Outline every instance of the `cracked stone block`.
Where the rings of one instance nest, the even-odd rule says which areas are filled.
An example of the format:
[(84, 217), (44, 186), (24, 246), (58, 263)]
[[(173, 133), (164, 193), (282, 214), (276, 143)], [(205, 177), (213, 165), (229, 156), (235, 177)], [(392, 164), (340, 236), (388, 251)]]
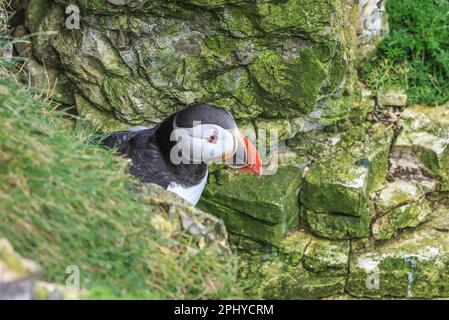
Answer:
[(396, 235), (398, 231), (406, 228), (415, 227), (425, 222), (430, 212), (429, 202), (424, 198), (425, 194), (423, 187), (419, 184), (412, 181), (396, 180), (387, 184), (379, 193), (374, 202), (380, 215), (375, 221), (372, 226), (372, 231), (373, 237), (377, 240), (387, 240)]
[(297, 200), (299, 187), (301, 180), (301, 173), (298, 167), (292, 166), (280, 167), (275, 175), (257, 177), (256, 176), (223, 170), (216, 171), (216, 175), (212, 174), (199, 205), (203, 209), (221, 218), (225, 221), (228, 231), (249, 237), (259, 241), (267, 241), (273, 244), (278, 244), (288, 231), (298, 223), (299, 205)]
[(202, 209), (215, 215), (224, 221), (228, 232), (247, 237), (253, 240), (268, 243), (276, 246), (280, 244), (287, 232), (298, 224), (299, 214), (297, 213), (290, 217), (290, 219), (279, 223), (274, 224), (262, 221), (246, 214), (237, 211), (232, 208), (218, 204), (214, 201), (203, 199), (201, 205), (200, 205)]
[(290, 264), (295, 265), (299, 264), (303, 258), (306, 247), (308, 246), (313, 236), (302, 230), (295, 230), (287, 235), (282, 241), (279, 247), (279, 252), (283, 255), (287, 257), (287, 260)]
[(315, 274), (310, 272), (301, 265), (294, 266), (286, 264), (279, 260), (262, 263), (258, 269), (258, 277), (251, 287), (251, 291), (261, 296), (266, 299), (309, 299), (320, 298), (337, 294), (344, 293), (345, 277), (331, 276), (324, 276)]
[(303, 230), (294, 230), (281, 243), (276, 254), (269, 254), (263, 251), (254, 251), (250, 254), (241, 256), (242, 270), (242, 275), (248, 285), (248, 291), (268, 299), (309, 299), (326, 297), (343, 293), (347, 272), (349, 253), (349, 241), (331, 241), (320, 239)]
[(395, 208), (379, 218), (373, 223), (372, 230), (373, 237), (377, 240), (388, 240), (397, 234), (397, 231), (408, 228), (414, 228), (426, 221), (431, 211), (430, 209), (429, 202), (425, 199), (421, 199), (421, 201), (411, 203)]
[(388, 157), (393, 134), (391, 129), (379, 126), (375, 135), (366, 142), (361, 142), (319, 160), (313, 164), (305, 177), (300, 197), (302, 203), (309, 211), (341, 213), (361, 217), (365, 212), (369, 194), (381, 185), (385, 180), (388, 167)]
[(423, 188), (418, 184), (412, 181), (396, 180), (395, 181), (388, 183), (379, 193), (378, 197), (374, 201), (377, 209), (382, 212), (387, 212), (402, 205), (412, 202), (416, 202), (422, 199), (425, 194)]
[(324, 276), (325, 275), (335, 276), (339, 275), (343, 276), (347, 274), (350, 245), (349, 241), (333, 241), (315, 238), (313, 238), (305, 250), (303, 264), (305, 268), (311, 271), (319, 273)]
[[(385, 297), (408, 298), (420, 298), (449, 297), (449, 240), (448, 233), (440, 230), (435, 226), (425, 224), (412, 232), (402, 233), (398, 238), (386, 243), (378, 244), (374, 247), (355, 252), (351, 255), (350, 264), (350, 273), (346, 289), (352, 296), (376, 298)], [(448, 209), (444, 208), (444, 212), (447, 220)]]
[(358, 239), (368, 237), (370, 230), (370, 224), (374, 215), (374, 210), (367, 208), (364, 214), (359, 217), (334, 213), (323, 213), (309, 210), (303, 207), (301, 210), (301, 217), (306, 221), (307, 225), (312, 232), (317, 235), (329, 239), (341, 240), (348, 239)]
[(420, 106), (414, 106), (405, 110), (401, 117), (401, 123), (403, 128), (396, 141), (393, 150), (398, 151), (408, 151), (414, 154), (419, 160), (420, 164), (427, 172), (440, 180), (442, 189), (446, 190), (449, 186), (449, 128), (447, 119), (449, 107), (447, 106), (432, 107)]

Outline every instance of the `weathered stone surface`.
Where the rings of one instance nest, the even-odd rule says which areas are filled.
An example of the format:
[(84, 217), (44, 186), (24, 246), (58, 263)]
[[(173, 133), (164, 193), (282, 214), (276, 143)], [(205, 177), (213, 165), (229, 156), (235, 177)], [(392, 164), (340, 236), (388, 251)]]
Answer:
[(0, 300), (6, 299), (7, 300), (12, 300), (16, 299), (25, 300), (33, 299), (34, 295), (34, 283), (36, 278), (41, 271), (40, 267), (34, 262), (24, 258), (15, 252), (11, 244), (5, 239), (0, 239)]
[(408, 151), (416, 157), (421, 167), (431, 175), (439, 179), (441, 183), (441, 189), (445, 190), (448, 186), (449, 176), (449, 128), (447, 118), (448, 110), (448, 106), (431, 107), (417, 106), (405, 110), (402, 115), (402, 124), (403, 128), (394, 145), (394, 150), (398, 152)]
[(358, 19), (357, 37), (358, 47), (358, 59), (361, 60), (366, 58), (374, 52), (378, 45), (388, 33), (389, 31), (388, 17), (385, 6), (386, 0), (359, 0)]
[(281, 243), (277, 254), (257, 254), (245, 255), (241, 257), (243, 277), (248, 283), (248, 290), (252, 293), (270, 299), (305, 299), (320, 298), (343, 293), (349, 257), (349, 242), (338, 242), (334, 243), (314, 237), (302, 230), (294, 230)]
[(195, 250), (201, 249), (207, 246), (217, 248), (225, 253), (229, 253), (228, 236), (227, 231), (223, 221), (212, 215), (204, 212), (192, 206), (187, 202), (155, 184), (142, 184), (137, 187), (137, 191), (144, 195), (144, 200), (150, 204), (164, 206), (168, 209), (168, 217), (165, 213), (155, 214), (152, 218), (151, 225), (170, 238), (180, 234), (184, 234), (192, 236), (192, 249)]
[(342, 213), (355, 216), (362, 216), (366, 211), (366, 207), (369, 194), (381, 185), (385, 179), (388, 166), (388, 157), (393, 134), (392, 130), (379, 125), (368, 141), (356, 143), (349, 147), (329, 156), (319, 160), (312, 165), (304, 180), (304, 184), (301, 193), (301, 202), (307, 209), (319, 212), (327, 212)]
[(202, 208), (222, 218), (225, 222), (229, 231), (258, 240), (265, 240), (274, 244), (278, 243), (291, 227), (298, 223), (299, 207), (297, 198), (299, 186), (301, 181), (301, 173), (298, 167), (292, 166), (286, 166), (279, 169), (276, 175), (260, 177), (223, 170), (217, 171), (215, 175), (211, 173), (210, 180), (199, 205)]
[(273, 223), (278, 223), (293, 216), (299, 212), (297, 200), (301, 178), (301, 171), (295, 166), (280, 167), (278, 171), (275, 175), (259, 177), (229, 170), (225, 170), (217, 171), (215, 176), (211, 176), (209, 185), (206, 188), (205, 197), (210, 198), (219, 203), (233, 208), (238, 211), (254, 217), (262, 221)]
[(388, 297), (415, 298), (449, 297), (449, 274), (447, 266), (449, 262), (449, 238), (447, 232), (440, 231), (430, 226), (423, 226), (412, 232), (404, 233), (397, 239), (372, 248), (356, 252), (351, 256), (350, 275), (346, 289), (352, 295), (362, 297)]
[(449, 210), (447, 204), (446, 206), (442, 205), (435, 208), (431, 214), (430, 220), (427, 225), (439, 231), (445, 232), (449, 232)]
[(280, 261), (271, 261), (264, 263), (260, 266), (258, 280), (254, 283), (251, 291), (267, 299), (314, 299), (343, 293), (345, 282), (345, 277), (327, 276), (317, 275), (308, 271), (302, 265), (294, 266), (285, 264)]
[(347, 274), (350, 246), (349, 241), (332, 241), (314, 238), (313, 238), (305, 250), (303, 264), (305, 268), (311, 271), (321, 273), (319, 274), (332, 276), (343, 275), (343, 276)]
[(403, 205), (393, 209), (391, 211), (377, 219), (372, 226), (372, 231), (373, 237), (377, 240), (387, 240), (394, 236), (398, 231), (407, 228), (416, 227), (426, 221), (430, 213), (430, 209), (428, 201), (424, 198), (419, 201)]
[(402, 205), (413, 202), (417, 202), (421, 200), (424, 196), (424, 190), (419, 184), (409, 181), (400, 180), (396, 180), (390, 183), (389, 183), (380, 191), (378, 196), (375, 200), (376, 208), (381, 212), (387, 212)]
[(325, 213), (312, 211), (302, 207), (301, 212), (301, 216), (306, 222), (311, 231), (317, 235), (329, 239), (341, 240), (344, 239), (356, 239), (368, 237), (370, 232), (370, 225), (371, 221), (374, 216), (374, 210), (367, 208), (365, 214), (359, 217), (335, 213)]
[(421, 223), (425, 222), (430, 212), (429, 202), (424, 198), (425, 194), (423, 187), (419, 184), (412, 181), (396, 180), (387, 184), (379, 193), (374, 202), (379, 216), (372, 225), (372, 231), (373, 237), (377, 240), (387, 240), (394, 236), (399, 230), (411, 227), (416, 227)]
[[(323, 113), (334, 124), (334, 118), (343, 119), (348, 116), (348, 104), (327, 102), (331, 96), (337, 96), (351, 83), (354, 70), (350, 62), (356, 46), (356, 31), (354, 27), (358, 16), (350, 14), (359, 8), (345, 0), (292, 0), (281, 2), (244, 3), (231, 0), (223, 1), (192, 1), (161, 3), (145, 1), (108, 2), (104, 1), (71, 1), (31, 0), (26, 25), (31, 32), (57, 31), (54, 35), (39, 34), (32, 45), (39, 58), (60, 64), (77, 94), (83, 95), (89, 108), (102, 111), (121, 122), (151, 124), (186, 105), (198, 102), (214, 103), (232, 111), (237, 119), (274, 118), (292, 119), (314, 112), (318, 104), (325, 107)], [(80, 30), (68, 30), (64, 28), (65, 17), (63, 7), (69, 4), (77, 4), (83, 13)], [(367, 17), (373, 13), (365, 8), (360, 18), (367, 27)], [(110, 129), (106, 122), (102, 129)]]
[(378, 92), (377, 96), (379, 105), (384, 107), (389, 106), (402, 107), (406, 106), (407, 102), (407, 95), (403, 89), (399, 88), (388, 88), (390, 89), (385, 89)]

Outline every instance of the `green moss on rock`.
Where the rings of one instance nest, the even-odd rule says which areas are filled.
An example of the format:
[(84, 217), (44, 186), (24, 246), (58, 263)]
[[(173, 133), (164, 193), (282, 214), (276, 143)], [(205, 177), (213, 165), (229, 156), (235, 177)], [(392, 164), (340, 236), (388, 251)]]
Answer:
[(307, 299), (320, 298), (343, 293), (349, 257), (349, 242), (331, 242), (314, 237), (303, 230), (293, 230), (281, 243), (276, 253), (268, 254), (261, 250), (252, 251), (252, 254), (247, 254), (240, 256), (242, 265), (242, 275), (249, 293), (270, 299)]
[[(355, 42), (355, 34), (345, 19), (352, 7), (349, 1), (325, 0), (320, 1), (298, 0), (275, 2), (249, 3), (238, 1), (173, 1), (166, 3), (131, 0), (113, 4), (106, 1), (45, 1), (33, 0), (26, 23), (36, 32), (57, 31), (51, 36), (40, 34), (34, 42), (33, 51), (57, 65), (68, 78), (75, 93), (83, 95), (95, 108), (100, 109), (123, 122), (153, 122), (192, 103), (203, 102), (215, 103), (233, 112), (237, 119), (252, 120), (262, 116), (269, 118), (281, 116), (286, 119), (302, 116), (313, 111), (318, 101), (332, 94), (338, 95), (353, 69), (349, 61)], [(63, 26), (66, 18), (63, 9), (69, 4), (78, 4), (82, 13), (81, 30), (68, 30)], [(345, 112), (339, 106), (329, 112), (329, 117), (343, 116)]]
[(370, 224), (374, 214), (373, 210), (367, 209), (363, 215), (359, 217), (335, 213), (325, 213), (312, 211), (302, 207), (301, 213), (301, 217), (306, 221), (307, 225), (313, 233), (328, 239), (356, 239), (368, 237), (370, 232)]
[(297, 199), (298, 190), (301, 180), (300, 170), (293, 166), (281, 167), (275, 175), (259, 177), (247, 174), (231, 172), (227, 170), (222, 170), (215, 174), (216, 181), (210, 181), (206, 188), (199, 206), (212, 213), (224, 219), (230, 232), (240, 234), (261, 241), (265, 240), (277, 245), (289, 229), (298, 223), (299, 207)]
[(311, 167), (304, 180), (304, 184), (301, 193), (301, 201), (307, 209), (320, 212), (333, 212), (356, 216), (361, 216), (365, 211), (369, 194), (381, 185), (385, 179), (388, 166), (388, 157), (391, 143), (393, 136), (392, 130), (384, 127), (378, 127), (375, 134), (366, 142), (355, 143), (350, 147), (344, 149), (337, 154), (333, 154), (314, 163)]
[(424, 198), (425, 194), (423, 188), (418, 184), (412, 181), (396, 180), (387, 184), (379, 193), (374, 202), (380, 215), (375, 221), (372, 226), (372, 231), (373, 237), (377, 240), (387, 240), (396, 235), (399, 230), (411, 227), (416, 227), (421, 223), (425, 222), (430, 212), (429, 202)]
[(413, 202), (417, 202), (423, 199), (424, 195), (424, 191), (422, 187), (418, 184), (411, 181), (397, 180), (389, 183), (380, 191), (378, 196), (375, 200), (376, 208), (381, 212), (387, 212), (402, 205), (407, 204)]
[(297, 167), (291, 166), (279, 168), (278, 172), (273, 175), (259, 177), (243, 173), (233, 172), (229, 170), (222, 170), (216, 177), (217, 181), (211, 181), (206, 188), (204, 197), (220, 204), (231, 208), (265, 222), (272, 223), (278, 223), (289, 219), (299, 213), (299, 207), (297, 201), (298, 190), (301, 180), (301, 172)]
[(303, 264), (305, 268), (311, 271), (320, 273), (320, 275), (336, 276), (341, 275), (346, 275), (348, 271), (348, 263), (350, 247), (349, 241), (332, 241), (314, 238), (312, 239), (304, 253), (304, 257)]
[(399, 151), (403, 150), (411, 152), (419, 159), (422, 167), (429, 173), (440, 180), (441, 184), (441, 189), (446, 190), (449, 184), (449, 129), (446, 117), (448, 113), (448, 106), (431, 107), (419, 106), (414, 106), (404, 111), (401, 117), (401, 121), (403, 128), (394, 145), (394, 149)]
[(424, 226), (412, 232), (402, 234), (399, 238), (393, 241), (354, 253), (351, 257), (351, 271), (346, 289), (352, 295), (360, 297), (383, 297), (420, 298), (445, 297), (449, 296), (449, 273), (447, 267), (449, 260), (449, 248), (447, 232), (442, 232), (430, 227)]

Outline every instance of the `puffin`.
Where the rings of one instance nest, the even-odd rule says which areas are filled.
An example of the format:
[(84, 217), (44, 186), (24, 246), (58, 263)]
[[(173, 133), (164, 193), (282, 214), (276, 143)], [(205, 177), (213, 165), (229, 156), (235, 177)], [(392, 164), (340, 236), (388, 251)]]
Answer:
[(239, 130), (235, 120), (229, 112), (216, 106), (207, 104), (198, 104), (186, 108), (171, 115), (154, 127), (148, 128), (140, 126), (131, 128), (125, 131), (118, 131), (110, 133), (102, 137), (101, 144), (106, 148), (114, 148), (117, 155), (122, 156), (131, 160), (130, 174), (138, 178), (141, 182), (158, 184), (167, 190), (172, 192), (195, 206), (200, 199), (206, 185), (208, 177), (208, 166), (213, 163), (220, 163), (247, 173), (259, 176), (262, 175), (261, 158), (254, 144), (244, 135)]

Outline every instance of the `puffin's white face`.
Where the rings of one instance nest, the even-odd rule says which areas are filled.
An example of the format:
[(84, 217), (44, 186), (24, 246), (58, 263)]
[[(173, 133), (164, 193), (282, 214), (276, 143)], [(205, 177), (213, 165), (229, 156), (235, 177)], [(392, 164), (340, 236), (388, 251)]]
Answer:
[(227, 159), (231, 157), (236, 153), (238, 146), (238, 142), (233, 131), (224, 129), (218, 125), (210, 124), (198, 124), (191, 128), (176, 128), (172, 133), (171, 141), (178, 141), (176, 150), (172, 150), (172, 161), (177, 162), (176, 158), (181, 156), (183, 163), (205, 163), (209, 164), (214, 162), (218, 163), (222, 163)]

